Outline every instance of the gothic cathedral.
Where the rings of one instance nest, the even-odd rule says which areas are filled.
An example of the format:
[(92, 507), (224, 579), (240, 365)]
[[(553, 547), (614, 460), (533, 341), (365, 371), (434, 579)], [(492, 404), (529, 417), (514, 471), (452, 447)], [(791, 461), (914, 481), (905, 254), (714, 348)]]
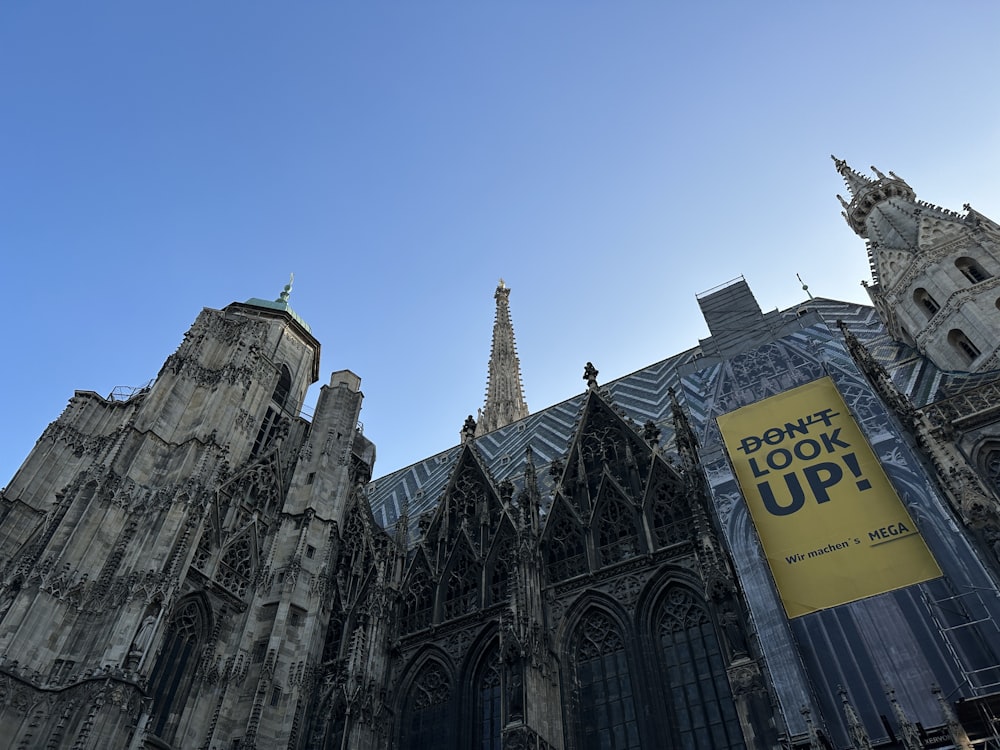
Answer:
[(306, 391), (320, 376), (320, 344), (289, 304), (289, 293), (203, 311), (149, 386), (108, 396), (78, 390), (3, 491), (0, 507), (0, 744), (13, 748), (397, 750), (682, 750), (1000, 747), (1000, 225), (966, 205), (960, 214), (922, 201), (892, 172), (869, 177), (834, 159), (850, 198), (841, 198), (847, 223), (865, 243), (871, 263), (870, 306), (811, 297), (788, 310), (764, 312), (742, 278), (696, 297), (711, 336), (619, 380), (603, 383), (594, 364), (586, 363), (580, 395), (531, 414), (525, 402), (509, 307), (510, 287), (499, 283), (485, 404), (462, 428), (458, 445), (391, 474), (374, 478), (375, 446), (360, 430), (361, 380), (348, 369), (331, 374), (310, 417), (301, 414)]

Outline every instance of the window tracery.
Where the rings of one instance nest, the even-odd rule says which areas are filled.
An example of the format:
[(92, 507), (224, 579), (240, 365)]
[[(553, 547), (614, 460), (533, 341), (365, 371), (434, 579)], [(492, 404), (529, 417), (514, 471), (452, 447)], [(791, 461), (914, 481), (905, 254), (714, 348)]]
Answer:
[(494, 646), (483, 660), (476, 684), (476, 709), (474, 714), (478, 732), (474, 746), (484, 750), (501, 750), (501, 676), (498, 664), (498, 649)]
[(253, 567), (253, 558), (250, 539), (248, 535), (244, 535), (228, 546), (220, 562), (216, 576), (218, 581), (228, 589), (241, 597), (248, 591)]
[(726, 667), (717, 634), (705, 608), (687, 589), (677, 586), (669, 591), (660, 608), (656, 623), (656, 629), (664, 687), (673, 715), (673, 724), (680, 740), (680, 747), (710, 747), (720, 749), (745, 747), (726, 673)]
[(417, 570), (410, 578), (403, 601), (403, 608), (402, 629), (404, 633), (410, 633), (430, 626), (433, 615), (433, 592), (429, 574), (424, 570)]
[(602, 564), (607, 565), (626, 560), (640, 553), (638, 537), (634, 520), (634, 513), (621, 498), (609, 496), (602, 504), (597, 522), (598, 544)]
[(659, 547), (663, 547), (690, 540), (693, 530), (690, 512), (679, 489), (666, 482), (662, 482), (655, 488), (651, 513), (651, 524), (656, 543)]
[(437, 750), (450, 747), (454, 722), (449, 709), (452, 693), (450, 681), (441, 665), (433, 661), (426, 664), (410, 686), (401, 724), (402, 728), (401, 745), (406, 750)]
[(595, 610), (585, 616), (576, 629), (573, 644), (573, 660), (578, 699), (575, 703), (575, 725), (580, 750), (638, 750), (641, 746), (632, 684), (624, 642), (618, 628), (606, 614)]
[(452, 487), (448, 502), (449, 514), (449, 527), (454, 530), (460, 528), (464, 520), (471, 529), (478, 525), (478, 516), (481, 509), (489, 509), (488, 497), (489, 493), (478, 470), (473, 466), (466, 465), (462, 469)]
[(488, 603), (492, 605), (509, 600), (511, 580), (515, 573), (516, 568), (515, 541), (511, 534), (505, 534), (499, 541), (490, 573), (489, 592)]
[(550, 580), (555, 581), (563, 580), (588, 572), (585, 537), (582, 529), (563, 508), (559, 507), (553, 512), (547, 525), (546, 562)]
[(198, 599), (189, 599), (180, 605), (167, 628), (164, 645), (152, 674), (150, 692), (153, 697), (153, 714), (152, 731), (159, 738), (169, 740), (184, 708), (201, 647), (207, 636), (207, 615)]
[(453, 566), (449, 576), (444, 599), (444, 619), (451, 619), (479, 609), (479, 568), (466, 556), (462, 556)]
[(584, 460), (591, 496), (595, 495), (606, 467), (621, 484), (625, 482), (625, 464), (622, 444), (623, 438), (619, 425), (612, 422), (607, 414), (593, 414), (581, 438), (581, 453)]

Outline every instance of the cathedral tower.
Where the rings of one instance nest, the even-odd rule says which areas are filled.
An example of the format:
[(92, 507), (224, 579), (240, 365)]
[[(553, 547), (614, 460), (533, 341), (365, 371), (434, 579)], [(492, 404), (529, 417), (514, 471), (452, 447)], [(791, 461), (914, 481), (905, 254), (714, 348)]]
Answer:
[(209, 746), (235, 737), (264, 744), (292, 735), (312, 696), (303, 686), (303, 665), (319, 661), (334, 593), (328, 583), (339, 549), (338, 531), (352, 487), (369, 479), (375, 450), (357, 429), (361, 398), (356, 375), (338, 372), (321, 394), (312, 426), (298, 415), (308, 388), (318, 377), (320, 344), (288, 304), (289, 284), (275, 301), (253, 299), (218, 310), (204, 309), (153, 382), (130, 393), (103, 398), (92, 392), (77, 392), (61, 416), (48, 427), (2, 496), (0, 519), (0, 688), (19, 699), (0, 704), (0, 735), (13, 744), (80, 747)]
[(844, 179), (852, 200), (841, 198), (847, 223), (867, 244), (873, 279), (867, 290), (894, 339), (916, 347), (943, 370), (979, 372), (1000, 367), (1000, 341), (994, 336), (1000, 317), (1000, 226), (965, 204), (965, 215), (918, 200), (912, 188), (894, 173), (884, 174), (872, 167), (877, 179), (865, 177), (834, 156), (835, 166)]
[(510, 318), (509, 303), (510, 290), (501, 278), (495, 292), (496, 308), (485, 405), (481, 411), (476, 430), (476, 437), (495, 430), (528, 416), (528, 408), (524, 400), (519, 361), (516, 350), (512, 323)]

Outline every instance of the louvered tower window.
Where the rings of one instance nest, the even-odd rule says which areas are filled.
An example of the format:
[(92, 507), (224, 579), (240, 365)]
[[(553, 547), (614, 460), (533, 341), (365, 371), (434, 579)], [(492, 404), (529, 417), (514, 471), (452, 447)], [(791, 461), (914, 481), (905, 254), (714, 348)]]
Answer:
[(981, 353), (980, 351), (964, 332), (958, 329), (952, 329), (948, 335), (948, 340), (954, 349), (961, 354), (966, 361), (966, 364), (971, 364)]
[(940, 309), (940, 306), (927, 290), (921, 287), (914, 290), (913, 296), (914, 300), (924, 311), (929, 319)]
[(974, 284), (984, 281), (992, 277), (975, 259), (968, 257), (961, 257), (955, 261), (956, 266), (968, 280)]

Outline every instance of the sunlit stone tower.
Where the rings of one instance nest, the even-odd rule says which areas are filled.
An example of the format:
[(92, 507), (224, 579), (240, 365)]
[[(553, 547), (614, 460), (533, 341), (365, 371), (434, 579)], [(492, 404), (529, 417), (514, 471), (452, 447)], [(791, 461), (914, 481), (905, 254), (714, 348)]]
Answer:
[(257, 299), (202, 313), (152, 383), (129, 394), (105, 399), (92, 392), (77, 392), (62, 415), (50, 425), (4, 492), (0, 530), (2, 565), (0, 733), (11, 746), (86, 747), (233, 747), (235, 739), (261, 747), (289, 741), (303, 721), (312, 693), (305, 689), (319, 665), (333, 596), (329, 573), (339, 551), (338, 529), (355, 486), (368, 480), (375, 450), (357, 429), (361, 398), (358, 378), (347, 371), (336, 373), (322, 392), (311, 425), (298, 415), (308, 386), (318, 378), (320, 345), (288, 304), (289, 285), (275, 302)]

